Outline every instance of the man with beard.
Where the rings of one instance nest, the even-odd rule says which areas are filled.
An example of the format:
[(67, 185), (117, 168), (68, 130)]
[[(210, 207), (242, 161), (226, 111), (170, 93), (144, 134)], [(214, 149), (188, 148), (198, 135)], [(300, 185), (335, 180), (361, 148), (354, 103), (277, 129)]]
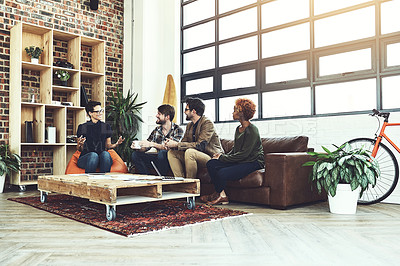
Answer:
[(215, 153), (223, 153), (220, 140), (215, 130), (213, 122), (203, 115), (205, 108), (205, 106), (201, 99), (197, 98), (187, 98), (185, 110), (186, 120), (191, 122), (187, 124), (186, 131), (180, 143), (172, 139), (167, 139), (165, 146), (169, 149), (168, 154), (168, 159), (174, 175), (175, 176), (190, 178), (196, 178), (198, 167), (206, 167), (206, 163), (210, 160)]
[[(162, 175), (167, 175), (169, 170), (169, 165), (167, 155), (167, 149), (164, 142), (168, 139), (171, 139), (178, 142), (181, 140), (183, 133), (183, 129), (176, 124), (172, 122), (175, 115), (175, 111), (174, 107), (168, 104), (164, 104), (158, 107), (158, 111), (156, 117), (157, 118), (156, 123), (159, 125), (151, 133), (147, 140), (139, 141), (139, 146), (135, 145), (134, 141), (131, 146), (132, 149), (139, 149), (132, 153), (131, 158), (132, 161), (138, 174), (149, 174), (149, 168), (152, 169), (151, 161), (153, 161)], [(153, 147), (158, 151), (153, 153), (148, 152)]]

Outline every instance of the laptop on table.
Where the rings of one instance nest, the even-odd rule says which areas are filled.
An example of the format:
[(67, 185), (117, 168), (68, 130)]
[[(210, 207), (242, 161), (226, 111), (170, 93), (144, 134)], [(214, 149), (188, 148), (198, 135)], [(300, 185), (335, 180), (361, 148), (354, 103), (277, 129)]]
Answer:
[(161, 178), (161, 180), (166, 181), (182, 181), (185, 179), (182, 177), (166, 176), (161, 175), (160, 171), (158, 169), (153, 161), (151, 161), (151, 163), (153, 167), (157, 173)]

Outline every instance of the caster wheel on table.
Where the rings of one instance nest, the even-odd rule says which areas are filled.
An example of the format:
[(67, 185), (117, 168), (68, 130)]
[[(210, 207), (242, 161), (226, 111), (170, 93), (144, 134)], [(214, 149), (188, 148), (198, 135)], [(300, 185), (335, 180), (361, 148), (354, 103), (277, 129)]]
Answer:
[(26, 190), (26, 186), (24, 185), (20, 185), (19, 188), (20, 193), (21, 192), (25, 192)]
[(44, 203), (47, 201), (47, 196), (48, 196), (46, 192), (41, 191), (40, 194), (40, 200), (43, 204)]
[(113, 206), (105, 205), (107, 206), (106, 215), (107, 220), (110, 221), (114, 220), (116, 217), (116, 212)]
[(187, 198), (187, 207), (190, 211), (191, 210), (195, 209), (195, 202), (194, 198)]

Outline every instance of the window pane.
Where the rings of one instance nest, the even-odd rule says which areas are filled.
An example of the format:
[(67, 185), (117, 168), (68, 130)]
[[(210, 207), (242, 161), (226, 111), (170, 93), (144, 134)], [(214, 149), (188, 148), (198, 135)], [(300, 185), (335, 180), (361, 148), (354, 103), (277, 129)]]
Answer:
[(219, 60), (220, 66), (225, 66), (255, 60), (257, 60), (258, 54), (257, 36), (248, 38), (220, 45), (220, 50), (219, 48), (220, 56)]
[(387, 66), (393, 66), (400, 65), (400, 43), (394, 43), (396, 44), (391, 44), (387, 45)]
[(210, 99), (212, 100), (204, 100), (205, 108), (204, 115), (213, 121), (215, 121), (216, 120), (215, 115), (215, 99)]
[(263, 117), (267, 118), (270, 117), (291, 116), (300, 115), (311, 115), (311, 89), (307, 87), (305, 88), (300, 88), (278, 91), (269, 92), (263, 93)]
[(279, 1), (275, 1), (262, 5), (262, 29), (290, 22), (309, 17), (309, 0), (281, 0)]
[(304, 61), (300, 61), (282, 64), (270, 66), (265, 67), (265, 75), (266, 83), (272, 83), (299, 79), (303, 79), (307, 78), (307, 60), (302, 60)]
[(219, 0), (219, 12), (220, 14), (239, 8), (256, 2), (256, 0)]
[(384, 109), (395, 108), (400, 108), (400, 86), (399, 88), (400, 80), (400, 76), (394, 76), (392, 77), (388, 77), (382, 78), (382, 106)]
[(398, 17), (399, 17), (400, 9), (400, 2), (399, 0), (396, 0), (387, 2), (381, 4), (381, 33), (384, 34), (397, 31), (400, 31), (400, 25)]
[(362, 9), (326, 18), (315, 21), (315, 43), (316, 47), (324, 46), (339, 43), (355, 40), (364, 38), (374, 36), (375, 32), (375, 11), (374, 7), (368, 7)]
[(248, 10), (224, 17), (219, 20), (219, 39), (221, 40), (240, 35), (256, 31), (257, 29), (257, 8), (253, 8)]
[(364, 49), (360, 50), (325, 56), (319, 58), (319, 65), (320, 69), (319, 75), (322, 76), (326, 75), (342, 73), (356, 71), (370, 69), (372, 68), (371, 63), (371, 48), (367, 48), (369, 49)]
[(336, 0), (332, 1), (322, 0), (314, 0), (314, 15), (316, 15), (336, 10), (340, 9), (359, 4), (364, 2), (368, 2), (368, 0)]
[(241, 98), (246, 98), (252, 100), (257, 106), (257, 110), (253, 118), (258, 118), (258, 96), (257, 94), (253, 94), (251, 95), (237, 96), (224, 98), (220, 98), (219, 103), (219, 111), (220, 121), (226, 121), (233, 120), (232, 114), (233, 112), (236, 99)]
[(209, 47), (211, 48), (208, 48), (184, 54), (184, 74), (203, 70), (210, 69), (215, 67), (215, 48), (213, 47)]
[[(209, 100), (203, 100), (204, 105), (205, 103), (205, 108), (204, 115), (213, 121), (215, 121), (215, 99), (211, 99)], [(184, 109), (186, 106), (185, 102), (184, 104), (183, 102), (182, 113), (183, 121), (189, 122), (190, 121), (186, 120), (186, 114), (184, 113)], [(153, 130), (153, 129), (154, 128), (150, 129)]]
[(227, 90), (240, 88), (253, 87), (255, 86), (256, 71), (254, 69), (250, 70), (232, 73), (222, 75), (222, 90)]
[(183, 6), (183, 24), (186, 25), (205, 19), (211, 17), (215, 16), (215, 0), (198, 0), (196, 1), (191, 3)]
[(184, 49), (187, 49), (198, 46), (214, 42), (215, 40), (215, 21), (211, 21), (211, 22), (206, 23), (195, 27), (189, 28), (183, 31)]
[(308, 50), (310, 47), (310, 34), (309, 23), (305, 23), (299, 25), (279, 30), (266, 33), (262, 35), (262, 54), (263, 58), (275, 56), (290, 53), (304, 50)]
[(203, 93), (208, 92), (212, 92), (213, 90), (213, 77), (206, 77), (208, 78), (204, 78), (192, 80), (186, 82), (186, 93), (187, 95)]
[(376, 107), (376, 79), (370, 79), (368, 80), (364, 80), (341, 83), (334, 84), (322, 85), (316, 87), (316, 113), (319, 114), (341, 112), (345, 112), (365, 110), (371, 110)]

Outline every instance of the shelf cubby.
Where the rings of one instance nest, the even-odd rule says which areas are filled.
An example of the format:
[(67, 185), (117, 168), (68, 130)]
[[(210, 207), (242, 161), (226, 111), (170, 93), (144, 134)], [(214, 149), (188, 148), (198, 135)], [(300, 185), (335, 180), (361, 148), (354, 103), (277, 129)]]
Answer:
[[(52, 174), (63, 174), (67, 163), (76, 149), (76, 143), (67, 143), (67, 136), (76, 134), (78, 125), (87, 121), (85, 109), (80, 106), (80, 92), (83, 84), (89, 99), (98, 101), (105, 105), (105, 41), (23, 22), (19, 22), (10, 29), (10, 99), (10, 118), (10, 136), (9, 143), (12, 152), (22, 156), (22, 172), (11, 176), (11, 184), (23, 186), (36, 183), (37, 175)], [(30, 58), (26, 53), (25, 48), (32, 45), (43, 48), (38, 64), (32, 63)], [(71, 76), (67, 83), (64, 87), (53, 74), (58, 70), (68, 71)], [(45, 133), (48, 126), (56, 127), (56, 143), (46, 143)], [(33, 142), (26, 142), (25, 121), (32, 121), (33, 137)], [(63, 67), (66, 65), (55, 65), (57, 61), (68, 62), (72, 64), (71, 68)], [(32, 159), (32, 155), (37, 157), (40, 159)]]

